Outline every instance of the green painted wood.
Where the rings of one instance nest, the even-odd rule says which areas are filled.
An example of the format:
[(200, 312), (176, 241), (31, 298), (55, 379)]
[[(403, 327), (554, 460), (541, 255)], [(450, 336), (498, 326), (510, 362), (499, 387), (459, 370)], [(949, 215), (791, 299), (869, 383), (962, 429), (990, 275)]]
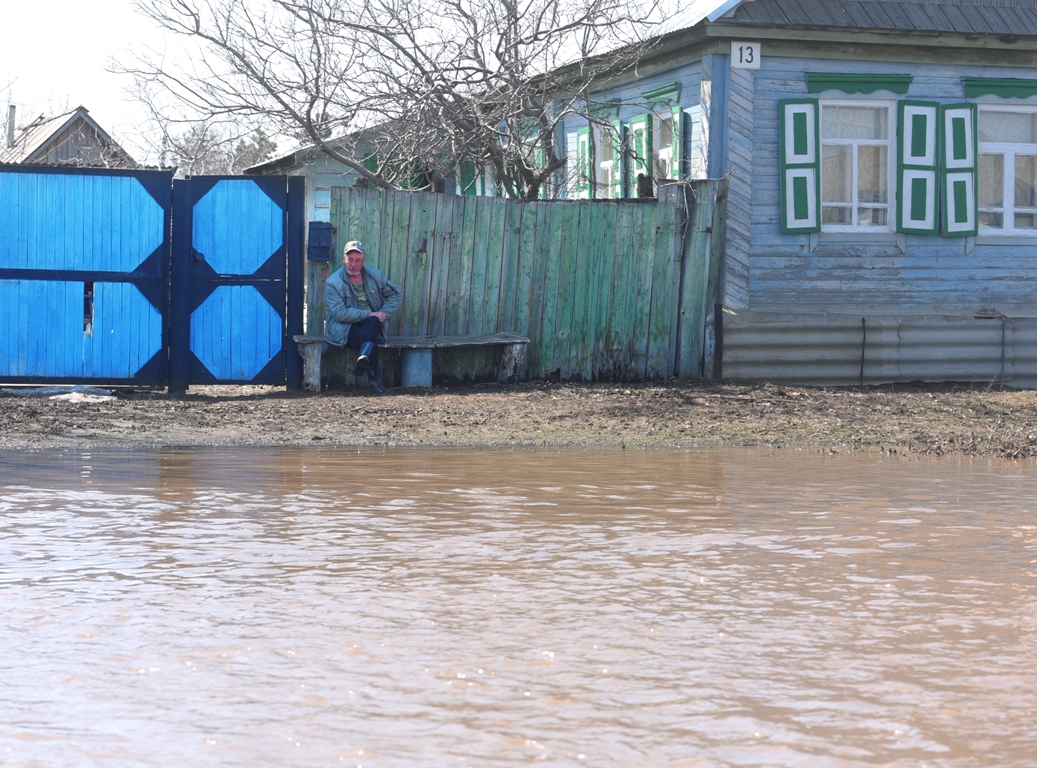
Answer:
[(405, 301), (402, 308), (401, 334), (406, 335), (423, 335), (428, 333), (428, 311), (432, 269), (431, 264), (435, 238), (437, 199), (443, 196), (427, 193), (420, 193), (412, 197), (406, 257), (407, 262), (406, 281), (403, 287), (405, 297), (411, 297), (412, 301)]
[(489, 230), (489, 223), (492, 200), (488, 198), (480, 198), (474, 220), (471, 251), (472, 257), (471, 280), (465, 312), (467, 316), (465, 322), (466, 333), (483, 333), (481, 313), (484, 303), (484, 297), (486, 286), (487, 256), (491, 234)]
[(451, 195), (440, 195), (437, 204), (434, 241), (430, 262), (430, 291), (426, 308), (428, 334), (445, 335), (445, 321), (448, 291), (448, 277), (458, 237), (454, 233), (454, 219), (458, 205), (458, 197)]
[[(471, 298), (473, 263), (475, 247), (475, 230), (479, 206), (482, 198), (475, 196), (465, 196), (463, 202), (454, 205), (463, 205), (460, 212), (458, 248), (449, 273), (444, 331), (448, 335), (467, 335), (468, 309)], [(434, 376), (439, 375), (455, 381), (463, 381), (467, 371), (467, 356), (464, 350), (457, 350), (449, 354), (444, 354), (434, 361)]]
[(491, 198), (490, 203), (487, 245), (485, 257), (485, 284), (482, 304), (479, 314), (479, 324), (481, 328), (477, 331), (469, 331), (482, 333), (495, 331), (498, 327), (502, 301), (502, 275), (505, 245), (514, 240), (507, 229), (506, 222), (507, 211), (510, 207), (504, 198)]
[(646, 364), (646, 377), (650, 379), (661, 379), (673, 376), (676, 344), (676, 336), (674, 324), (679, 286), (678, 238), (674, 237), (674, 232), (679, 232), (677, 205), (655, 205), (655, 227), (651, 251), (653, 260), (651, 300), (648, 322), (648, 348)]
[(555, 310), (555, 344), (553, 355), (552, 370), (558, 370), (563, 380), (568, 380), (571, 376), (571, 362), (570, 353), (574, 328), (574, 318), (579, 226), (583, 204), (573, 203), (558, 203), (561, 215), (559, 226), (560, 251), (558, 255), (558, 275)]
[(693, 201), (687, 241), (683, 254), (684, 261), (680, 283), (680, 314), (677, 319), (678, 329), (677, 376), (681, 378), (691, 378), (703, 375), (702, 367), (704, 335), (703, 323), (706, 316), (707, 307), (711, 311), (711, 298), (708, 293), (711, 226), (717, 191), (717, 183), (714, 179), (694, 182), (692, 188)]
[(807, 73), (807, 90), (811, 93), (819, 93), (826, 90), (833, 89), (839, 90), (849, 94), (856, 93), (868, 94), (878, 90), (886, 90), (902, 95), (906, 94), (913, 79), (913, 75), (854, 73)]
[[(554, 247), (551, 241), (552, 211), (554, 207), (553, 203), (539, 201), (533, 204), (537, 212), (536, 235), (533, 245), (533, 273), (530, 298), (530, 318), (529, 333), (524, 334), (531, 338), (531, 348), (529, 352), (529, 370), (531, 377), (544, 378), (548, 374), (553, 343), (548, 343), (545, 350), (545, 307), (550, 307), (553, 314), (554, 293), (552, 292), (548, 301), (548, 282), (552, 259), (550, 255)], [(555, 288), (557, 279), (556, 275), (550, 288)]]
[(629, 374), (631, 319), (634, 305), (630, 297), (631, 266), (635, 257), (632, 244), (640, 213), (640, 205), (631, 203), (618, 205), (615, 227), (612, 279), (607, 307), (604, 353), (601, 360), (604, 367), (602, 376), (613, 380), (627, 378)]
[[(516, 330), (520, 328), (529, 329), (533, 328), (533, 310), (534, 294), (539, 288), (539, 284), (534, 283), (537, 272), (537, 236), (540, 205), (535, 203), (514, 204), (521, 210), (520, 230), (517, 236), (518, 244), (518, 256), (517, 273), (513, 301), (515, 309), (511, 329)], [(531, 371), (536, 370), (535, 361), (539, 360), (539, 339), (530, 336), (531, 341), (527, 349), (527, 369)]]
[(616, 230), (617, 216), (619, 205), (611, 204), (596, 209), (601, 213), (596, 223), (598, 228), (592, 227), (591, 241), (599, 243), (597, 270), (593, 277), (593, 290), (588, 298), (589, 302), (593, 301), (594, 313), (594, 327), (593, 346), (588, 339), (590, 350), (591, 378), (604, 378), (611, 375), (606, 362), (606, 348), (609, 324), (609, 302), (611, 297), (613, 272), (617, 253), (623, 248), (623, 244), (617, 241)]
[[(560, 202), (544, 203), (547, 209), (546, 238), (540, 243), (547, 248), (543, 255), (547, 263), (544, 283), (541, 334), (541, 376), (547, 376), (559, 370), (557, 350), (561, 345), (559, 337), (559, 284), (561, 280), (563, 263), (567, 258), (567, 242), (565, 228), (570, 219), (568, 205)], [(568, 329), (564, 329), (565, 337), (566, 353), (568, 342)]]
[[(473, 296), (469, 318), (469, 334), (491, 332), (496, 329), (500, 300), (501, 264), (506, 235), (504, 227), (506, 200), (499, 198), (485, 198), (480, 209), (479, 230), (485, 221), (485, 234), (477, 234), (477, 243), (481, 241), (485, 245), (476, 249), (475, 264), (481, 263), (481, 281), (473, 280)], [(495, 350), (479, 347), (470, 347), (467, 352), (467, 375), (473, 380), (485, 380), (488, 371), (493, 371), (499, 356)], [(475, 293), (474, 285), (479, 285), (480, 294)]]
[(631, 327), (630, 334), (629, 370), (631, 378), (638, 380), (645, 378), (648, 337), (648, 323), (650, 307), (652, 264), (652, 259), (643, 257), (647, 248), (654, 239), (655, 209), (650, 205), (642, 205), (632, 241), (636, 257), (631, 258), (630, 283), (630, 296), (632, 303), (629, 310)]
[(515, 326), (518, 313), (517, 304), (520, 291), (519, 284), (519, 261), (522, 230), (522, 218), (524, 207), (519, 201), (506, 200), (505, 205), (499, 298), (499, 306), (495, 329), (500, 332), (507, 332)]
[(572, 336), (570, 341), (567, 379), (590, 380), (591, 376), (594, 331), (595, 305), (597, 285), (599, 243), (594, 242), (591, 234), (596, 219), (600, 218), (599, 211), (609, 204), (587, 202), (579, 204), (579, 222), (574, 246), (575, 256), (575, 266), (572, 317)]
[[(391, 221), (388, 230), (383, 226), (382, 257), (379, 261), (379, 267), (391, 281), (402, 287), (408, 284), (408, 270), (410, 266), (409, 250), (410, 242), (409, 229), (412, 216), (412, 208), (417, 205), (420, 195), (397, 190), (389, 194), (394, 198)], [(387, 335), (407, 335), (404, 326), (405, 314), (402, 312), (391, 318), (385, 330)]]

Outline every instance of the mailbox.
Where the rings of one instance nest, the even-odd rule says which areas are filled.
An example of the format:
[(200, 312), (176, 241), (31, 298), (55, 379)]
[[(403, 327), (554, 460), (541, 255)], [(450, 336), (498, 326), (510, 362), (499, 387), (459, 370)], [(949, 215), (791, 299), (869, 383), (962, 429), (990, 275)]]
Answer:
[(333, 230), (330, 222), (313, 221), (309, 222), (307, 257), (309, 261), (326, 262), (331, 262), (333, 243)]

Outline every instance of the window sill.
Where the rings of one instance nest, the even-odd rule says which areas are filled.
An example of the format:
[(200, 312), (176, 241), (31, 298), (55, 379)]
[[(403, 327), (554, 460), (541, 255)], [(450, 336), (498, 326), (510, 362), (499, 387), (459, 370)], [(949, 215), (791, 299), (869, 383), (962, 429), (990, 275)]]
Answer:
[(975, 238), (976, 245), (993, 245), (1006, 246), (1019, 245), (1031, 246), (1037, 243), (1037, 230), (1030, 234), (1010, 233), (996, 234), (988, 230), (982, 231)]
[(829, 243), (860, 243), (891, 244), (897, 242), (897, 233), (891, 231), (828, 231), (822, 230), (818, 235), (818, 242), (822, 244)]
[(835, 231), (823, 231), (819, 233), (810, 235), (809, 250), (812, 254), (820, 246), (843, 246), (850, 245), (863, 246), (896, 247), (901, 253), (906, 253), (906, 235), (890, 231), (861, 231), (857, 232)]

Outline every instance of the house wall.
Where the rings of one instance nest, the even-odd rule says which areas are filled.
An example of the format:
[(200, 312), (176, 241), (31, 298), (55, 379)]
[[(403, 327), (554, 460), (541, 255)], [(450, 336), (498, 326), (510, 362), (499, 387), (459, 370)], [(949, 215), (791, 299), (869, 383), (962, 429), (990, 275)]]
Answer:
[[(730, 177), (725, 255), (723, 377), (791, 383), (856, 385), (915, 380), (999, 382), (1020, 387), (1037, 387), (1037, 359), (1033, 344), (1037, 314), (1037, 238), (984, 235), (973, 237), (887, 233), (875, 234), (783, 234), (781, 230), (778, 105), (781, 99), (810, 97), (847, 99), (920, 100), (949, 104), (966, 102), (962, 77), (1037, 79), (1037, 66), (998, 66), (980, 51), (950, 52), (943, 63), (932, 63), (933, 52), (902, 48), (847, 51), (851, 59), (821, 53), (769, 55), (765, 44), (760, 71), (731, 70), (725, 173)], [(908, 74), (914, 76), (906, 96), (880, 90), (868, 95), (830, 91), (808, 94), (805, 72)], [(1037, 99), (1003, 99), (991, 96), (972, 100), (980, 103), (1037, 104)]]
[[(1033, 278), (1037, 277), (1037, 239), (983, 235), (972, 237), (902, 234), (782, 234), (780, 225), (778, 103), (782, 99), (808, 96), (805, 72), (912, 74), (914, 78), (905, 97), (882, 91), (867, 95), (831, 91), (815, 94), (823, 98), (911, 99), (952, 103), (965, 102), (962, 77), (1036, 78), (1037, 69), (979, 66), (962, 63), (928, 64), (906, 61), (854, 61), (764, 56), (761, 69), (754, 73), (752, 115), (755, 136), (751, 190), (741, 190), (743, 201), (751, 201), (751, 230), (749, 248), (750, 278), (745, 306), (751, 309), (834, 311), (877, 310), (959, 312), (968, 313), (993, 310), (1012, 316), (1037, 316)], [(1018, 104), (1035, 101), (989, 97), (989, 101)]]

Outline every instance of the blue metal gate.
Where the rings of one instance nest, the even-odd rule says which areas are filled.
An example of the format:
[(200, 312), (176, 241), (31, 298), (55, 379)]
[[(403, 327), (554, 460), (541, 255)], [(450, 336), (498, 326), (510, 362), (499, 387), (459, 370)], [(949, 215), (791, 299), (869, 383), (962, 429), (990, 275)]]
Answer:
[(269, 383), (300, 387), (301, 361), (288, 341), (302, 330), (303, 260), (303, 179), (280, 177), (199, 177), (174, 183), (171, 172), (4, 166), (0, 168), (0, 381), (16, 383), (74, 382), (163, 385), (182, 393), (190, 383)]
[(0, 379), (10, 382), (43, 383), (75, 380), (102, 383), (165, 384), (168, 375), (166, 318), (168, 297), (171, 173), (154, 171), (108, 171), (7, 166), (0, 168)]

